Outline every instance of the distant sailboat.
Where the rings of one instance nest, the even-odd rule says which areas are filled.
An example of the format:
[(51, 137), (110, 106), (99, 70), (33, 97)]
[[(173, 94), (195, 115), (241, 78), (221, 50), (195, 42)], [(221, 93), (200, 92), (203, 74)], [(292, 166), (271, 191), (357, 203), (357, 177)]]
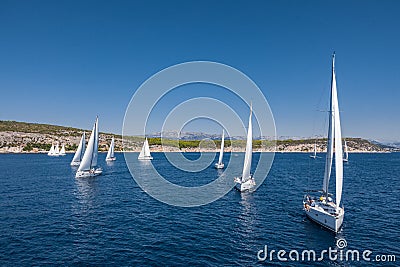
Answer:
[[(340, 207), (342, 194), (343, 176), (343, 156), (340, 119), (338, 100), (337, 93), (335, 71), (334, 63), (335, 61), (335, 55), (333, 55), (332, 64), (331, 97), (329, 121), (328, 141), (327, 148), (325, 170), (322, 194), (319, 198), (311, 197), (310, 195), (306, 195), (303, 200), (304, 210), (307, 217), (324, 227), (335, 232), (338, 232), (342, 225), (344, 217), (344, 208)], [(334, 153), (335, 155), (335, 165), (336, 187), (336, 197), (335, 201), (331, 198), (331, 194), (328, 193), (329, 179), (330, 179)]]
[(99, 175), (103, 172), (101, 168), (97, 168), (98, 150), (99, 133), (98, 124), (98, 119), (97, 117), (90, 137), (90, 138), (88, 142), (88, 145), (84, 154), (81, 162), (79, 166), (78, 170), (76, 174), (76, 178), (91, 177)]
[(84, 154), (85, 150), (85, 144), (86, 146), (85, 137), (85, 132), (83, 132), (81, 139), (72, 161), (71, 162), (71, 166), (79, 166)]
[(221, 142), (221, 146), (220, 150), (218, 163), (215, 164), (215, 168), (218, 169), (223, 169), (224, 167), (224, 163), (222, 162), (224, 150), (224, 129), (223, 132)]
[(139, 160), (152, 160), (153, 158), (150, 153), (149, 145), (148, 142), (147, 138), (146, 138), (141, 151), (138, 157)]
[(54, 155), (55, 153), (55, 147), (53, 143), (47, 155), (50, 156), (56, 156)]
[(60, 156), (65, 156), (66, 155), (65, 148), (64, 144), (63, 144), (61, 149), (59, 153)]
[(235, 184), (236, 183), (235, 187), (238, 191), (242, 192), (249, 191), (253, 191), (254, 188), (256, 184), (254, 179), (251, 173), (250, 174), (252, 159), (252, 105), (250, 105), (250, 114), (248, 126), (248, 131), (247, 138), (245, 155), (244, 164), (242, 175), (241, 177), (236, 177), (234, 180)]
[(345, 139), (344, 144), (344, 155), (343, 162), (348, 162), (348, 149), (347, 144)]
[(112, 137), (111, 143), (106, 157), (106, 161), (115, 161), (116, 159), (116, 157), (114, 155), (114, 137)]
[(58, 143), (57, 143), (54, 150), (54, 154), (52, 155), (56, 156), (59, 156), (60, 152)]
[(310, 157), (315, 159), (317, 157), (317, 153), (316, 149), (317, 151), (316, 141), (314, 145), (314, 150), (312, 155), (310, 155)]

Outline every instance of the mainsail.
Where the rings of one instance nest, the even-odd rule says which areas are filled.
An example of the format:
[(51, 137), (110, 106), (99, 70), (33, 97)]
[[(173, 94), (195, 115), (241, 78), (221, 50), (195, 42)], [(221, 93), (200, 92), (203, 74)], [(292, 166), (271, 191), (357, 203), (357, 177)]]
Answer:
[(96, 166), (97, 166), (98, 143), (98, 118), (96, 118), (96, 121), (93, 127), (93, 129), (89, 140), (88, 145), (83, 157), (80, 165), (78, 169), (78, 171), (88, 171)]
[(54, 155), (54, 152), (55, 148), (53, 143), (48, 153), (49, 157), (50, 156)]
[(53, 155), (54, 154), (55, 155), (59, 155), (59, 146), (58, 143), (55, 147)]
[(65, 145), (63, 144), (61, 149), (59, 153), (61, 155), (66, 155), (65, 150)]
[(109, 159), (114, 157), (114, 136), (111, 141), (111, 142), (107, 155), (106, 159)]
[(333, 158), (333, 154), (335, 150), (335, 163), (336, 185), (336, 204), (338, 209), (340, 204), (342, 192), (343, 174), (343, 154), (342, 147), (341, 130), (339, 109), (337, 91), (335, 71), (334, 62), (335, 64), (335, 58), (333, 54), (332, 65), (331, 94), (329, 123), (328, 140), (325, 170), (323, 186), (323, 192), (328, 196), (328, 189), (332, 166)]
[(220, 164), (218, 165), (222, 164), (223, 155), (224, 151), (224, 129), (223, 131), (221, 143), (221, 147), (220, 151), (218, 164)]
[(250, 107), (250, 113), (248, 126), (248, 130), (246, 147), (244, 163), (243, 171), (242, 176), (242, 182), (245, 182), (251, 178), (250, 173), (252, 158), (252, 104)]
[(147, 138), (146, 138), (141, 151), (138, 157), (138, 159), (142, 159), (151, 158), (151, 156), (148, 142)]
[(344, 140), (344, 153), (345, 153), (344, 157), (347, 161), (348, 159), (348, 148), (346, 140)]

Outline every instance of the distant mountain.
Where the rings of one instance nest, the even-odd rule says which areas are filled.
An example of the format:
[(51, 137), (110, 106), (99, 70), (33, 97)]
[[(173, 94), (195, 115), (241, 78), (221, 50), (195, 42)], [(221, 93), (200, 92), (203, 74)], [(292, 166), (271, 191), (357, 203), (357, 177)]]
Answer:
[[(186, 132), (170, 131), (167, 131), (163, 132), (158, 132), (147, 135), (149, 137), (155, 138), (159, 138), (162, 136), (163, 138), (175, 140), (179, 139), (182, 140), (202, 140), (206, 139), (217, 140), (221, 139), (221, 134), (211, 134), (200, 132)], [(233, 136), (231, 137), (226, 137), (226, 139), (235, 140), (245, 140), (245, 137), (239, 136)]]
[(386, 148), (391, 148), (400, 149), (400, 142), (382, 142), (374, 140), (370, 140), (371, 143), (379, 145)]

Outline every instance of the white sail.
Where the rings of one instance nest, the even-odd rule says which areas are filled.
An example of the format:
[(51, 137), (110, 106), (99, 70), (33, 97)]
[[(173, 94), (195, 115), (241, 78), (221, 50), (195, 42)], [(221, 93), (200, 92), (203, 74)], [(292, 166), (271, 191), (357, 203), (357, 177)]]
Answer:
[(316, 157), (317, 152), (316, 149), (317, 151), (316, 143), (314, 145), (314, 157)]
[(60, 151), (59, 150), (59, 146), (58, 143), (55, 147), (54, 153), (52, 154), (56, 155), (59, 155)]
[(74, 162), (80, 162), (82, 159), (85, 149), (85, 133), (84, 131), (82, 136), (76, 152), (71, 163)]
[(93, 168), (97, 165), (98, 144), (98, 118), (96, 118), (96, 121), (93, 127), (93, 128), (88, 144), (87, 148), (84, 154), (80, 166), (79, 164), (78, 172), (81, 171), (88, 171)]
[(146, 138), (144, 146), (144, 151), (145, 157), (151, 157), (149, 146), (147, 138)]
[(330, 109), (329, 112), (329, 122), (328, 137), (327, 150), (326, 157), (325, 170), (323, 184), (323, 191), (327, 196), (328, 192), (329, 182), (330, 178), (333, 158), (333, 152), (334, 152), (333, 148), (334, 144), (333, 140), (334, 136), (334, 122), (335, 124), (334, 115), (334, 107), (335, 109), (333, 96), (337, 94), (333, 92), (336, 90), (336, 84), (334, 70), (334, 60), (333, 62), (332, 68), (331, 89)]
[(114, 136), (111, 141), (111, 142), (107, 155), (106, 159), (109, 159), (114, 157)]
[(50, 156), (54, 155), (54, 150), (55, 148), (53, 143), (48, 153), (49, 157)]
[(143, 146), (142, 147), (140, 154), (139, 153), (138, 159), (144, 158), (145, 152), (145, 144), (147, 140), (147, 138)]
[(99, 132), (98, 117), (96, 117), (96, 121), (95, 123), (96, 127), (95, 136), (95, 142), (93, 152), (92, 163), (92, 167), (97, 166), (98, 154), (98, 150), (99, 136)]
[(334, 65), (335, 59), (333, 55), (333, 59), (332, 68), (333, 70), (332, 75), (332, 93), (333, 111), (334, 125), (335, 147), (335, 163), (336, 185), (336, 209), (338, 209), (340, 205), (342, 193), (343, 175), (343, 151), (341, 131), (340, 115), (338, 101), (336, 82), (335, 72)]
[(242, 177), (242, 182), (245, 182), (251, 178), (250, 173), (252, 158), (252, 104), (250, 107), (250, 114), (249, 119), (248, 130), (246, 146), (245, 157), (243, 170)]
[(224, 129), (223, 131), (221, 143), (221, 146), (220, 151), (218, 164), (220, 164), (218, 165), (222, 164), (223, 155), (224, 151)]
[(341, 133), (340, 115), (338, 101), (336, 81), (335, 70), (334, 66), (335, 60), (333, 55), (332, 66), (331, 95), (330, 112), (329, 121), (328, 144), (326, 160), (325, 169), (323, 188), (324, 193), (328, 195), (329, 180), (331, 173), (333, 157), (333, 152), (335, 152), (335, 163), (336, 185), (336, 209), (338, 209), (340, 204), (342, 192), (343, 176), (343, 155)]
[(65, 149), (65, 145), (63, 144), (61, 149), (59, 153), (59, 155), (66, 155)]
[(152, 159), (150, 152), (149, 146), (147, 138), (146, 138), (141, 151), (138, 157), (138, 159)]

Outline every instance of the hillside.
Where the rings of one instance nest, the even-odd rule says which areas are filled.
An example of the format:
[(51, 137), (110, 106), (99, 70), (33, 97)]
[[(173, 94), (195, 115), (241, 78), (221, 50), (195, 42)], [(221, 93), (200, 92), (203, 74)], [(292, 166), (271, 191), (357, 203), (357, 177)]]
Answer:
[[(52, 143), (64, 144), (67, 151), (74, 151), (84, 130), (87, 134), (88, 139), (90, 131), (71, 127), (11, 121), (0, 121), (0, 153), (21, 152), (44, 152), (49, 150)], [(317, 151), (322, 152), (326, 151), (326, 139), (308, 139), (296, 140), (289, 139), (285, 140), (277, 140), (275, 148), (275, 142), (263, 140), (253, 140), (253, 148), (255, 151), (300, 152), (312, 152), (315, 142), (317, 145)], [(200, 151), (217, 151), (220, 145), (220, 140), (212, 140), (204, 141), (185, 138), (180, 140), (172, 139), (162, 139), (158, 137), (150, 137), (149, 142), (152, 151), (191, 151), (195, 152)], [(378, 143), (359, 138), (346, 138), (350, 152), (385, 152), (392, 151), (395, 149)], [(106, 151), (112, 137), (115, 137), (115, 151), (122, 151), (122, 136), (101, 132), (99, 138), (99, 151)], [(142, 137), (129, 137), (124, 140), (124, 147), (126, 151), (140, 151), (142, 145), (144, 141)], [(225, 141), (226, 151), (243, 151), (245, 146), (245, 140), (235, 137), (234, 139)], [(218, 138), (214, 135), (190, 133), (190, 136), (202, 136), (208, 139), (210, 135), (214, 139)]]

